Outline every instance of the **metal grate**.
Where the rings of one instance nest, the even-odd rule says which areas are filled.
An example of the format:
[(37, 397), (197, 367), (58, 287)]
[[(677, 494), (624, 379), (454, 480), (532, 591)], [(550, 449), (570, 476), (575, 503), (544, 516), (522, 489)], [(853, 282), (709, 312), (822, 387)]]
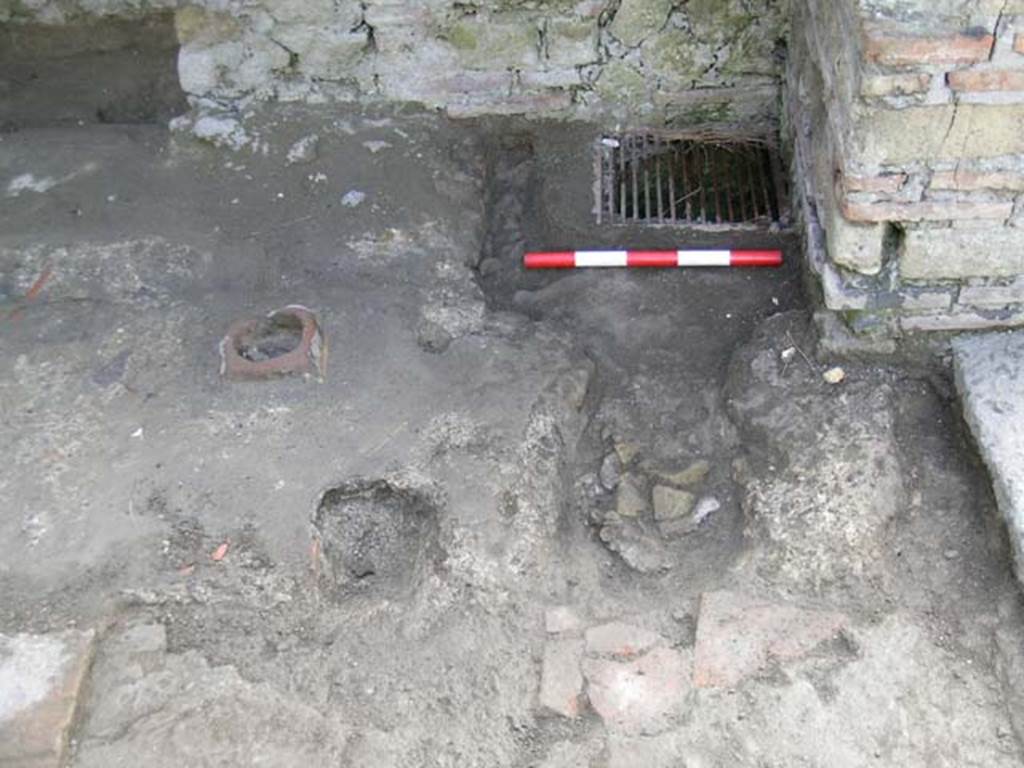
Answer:
[(783, 223), (788, 216), (785, 183), (778, 157), (765, 142), (651, 133), (631, 133), (604, 137), (598, 141), (595, 162), (597, 175), (596, 192), (597, 223), (676, 225), (713, 229), (759, 228)]

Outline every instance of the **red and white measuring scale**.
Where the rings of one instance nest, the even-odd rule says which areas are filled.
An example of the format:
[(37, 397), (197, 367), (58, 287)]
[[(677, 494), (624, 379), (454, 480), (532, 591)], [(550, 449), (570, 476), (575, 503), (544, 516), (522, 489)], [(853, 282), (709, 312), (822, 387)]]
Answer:
[(524, 266), (528, 269), (614, 268), (621, 267), (674, 268), (691, 267), (780, 267), (783, 262), (782, 252), (778, 250), (594, 250), (586, 251), (528, 252), (524, 256)]

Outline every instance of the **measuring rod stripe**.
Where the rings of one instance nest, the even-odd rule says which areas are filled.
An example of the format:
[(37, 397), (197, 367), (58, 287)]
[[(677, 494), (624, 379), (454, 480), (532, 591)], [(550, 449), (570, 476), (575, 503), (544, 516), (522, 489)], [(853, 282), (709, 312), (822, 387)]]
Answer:
[(783, 263), (782, 251), (776, 250), (614, 250), (610, 251), (581, 251), (529, 252), (524, 255), (524, 266), (528, 269), (553, 269), (631, 267), (666, 268), (683, 267), (776, 267)]
[(628, 252), (624, 250), (618, 251), (575, 251), (575, 262), (574, 266), (579, 268), (588, 267), (606, 268), (607, 267), (623, 267), (628, 266)]
[(701, 251), (677, 251), (678, 267), (714, 267), (731, 266), (731, 252), (727, 250), (705, 250)]

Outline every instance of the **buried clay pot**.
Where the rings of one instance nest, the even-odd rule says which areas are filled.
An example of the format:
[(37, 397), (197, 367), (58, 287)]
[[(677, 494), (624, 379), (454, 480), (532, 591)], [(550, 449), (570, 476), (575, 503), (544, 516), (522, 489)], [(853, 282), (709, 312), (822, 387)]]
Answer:
[(270, 313), (264, 318), (240, 320), (232, 325), (220, 345), (221, 359), (221, 374), (229, 378), (255, 380), (298, 374), (323, 378), (326, 372), (327, 344), (313, 311), (299, 305), (290, 305)]

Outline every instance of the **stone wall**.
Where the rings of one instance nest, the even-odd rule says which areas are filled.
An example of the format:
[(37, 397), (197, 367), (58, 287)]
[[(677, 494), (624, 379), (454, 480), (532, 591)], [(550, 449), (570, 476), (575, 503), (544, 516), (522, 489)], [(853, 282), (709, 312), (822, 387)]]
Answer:
[(100, 18), (138, 18), (169, 11), (174, 13), (180, 83), (204, 120), (194, 122), (196, 133), (231, 143), (240, 129), (231, 116), (256, 101), (411, 101), (446, 110), (452, 115), (518, 114), (636, 124), (768, 129), (776, 123), (780, 81), (786, 76), (787, 135), (792, 138), (795, 181), (807, 234), (809, 264), (821, 283), (824, 303), (857, 331), (893, 336), (910, 332), (1024, 325), (1024, 0), (376, 0), (201, 0), (184, 6), (176, 0), (0, 0), (0, 24), (73, 25)]
[(368, 99), (417, 102), (447, 109), (452, 115), (519, 114), (687, 124), (750, 125), (771, 123), (776, 116), (782, 67), (781, 45), (787, 33), (787, 0), (362, 0), (203, 0), (191, 6), (165, 0), (0, 0), (0, 22), (71, 23), (84, 16), (140, 14), (175, 6), (180, 43), (179, 72), (183, 89), (195, 100), (241, 106), (252, 100), (317, 101)]
[(1024, 324), (1024, 0), (794, 0), (788, 83), (788, 115), (795, 146), (795, 169), (803, 199), (811, 266), (820, 278), (826, 307), (843, 312), (855, 330), (897, 335), (916, 331), (957, 330)]

